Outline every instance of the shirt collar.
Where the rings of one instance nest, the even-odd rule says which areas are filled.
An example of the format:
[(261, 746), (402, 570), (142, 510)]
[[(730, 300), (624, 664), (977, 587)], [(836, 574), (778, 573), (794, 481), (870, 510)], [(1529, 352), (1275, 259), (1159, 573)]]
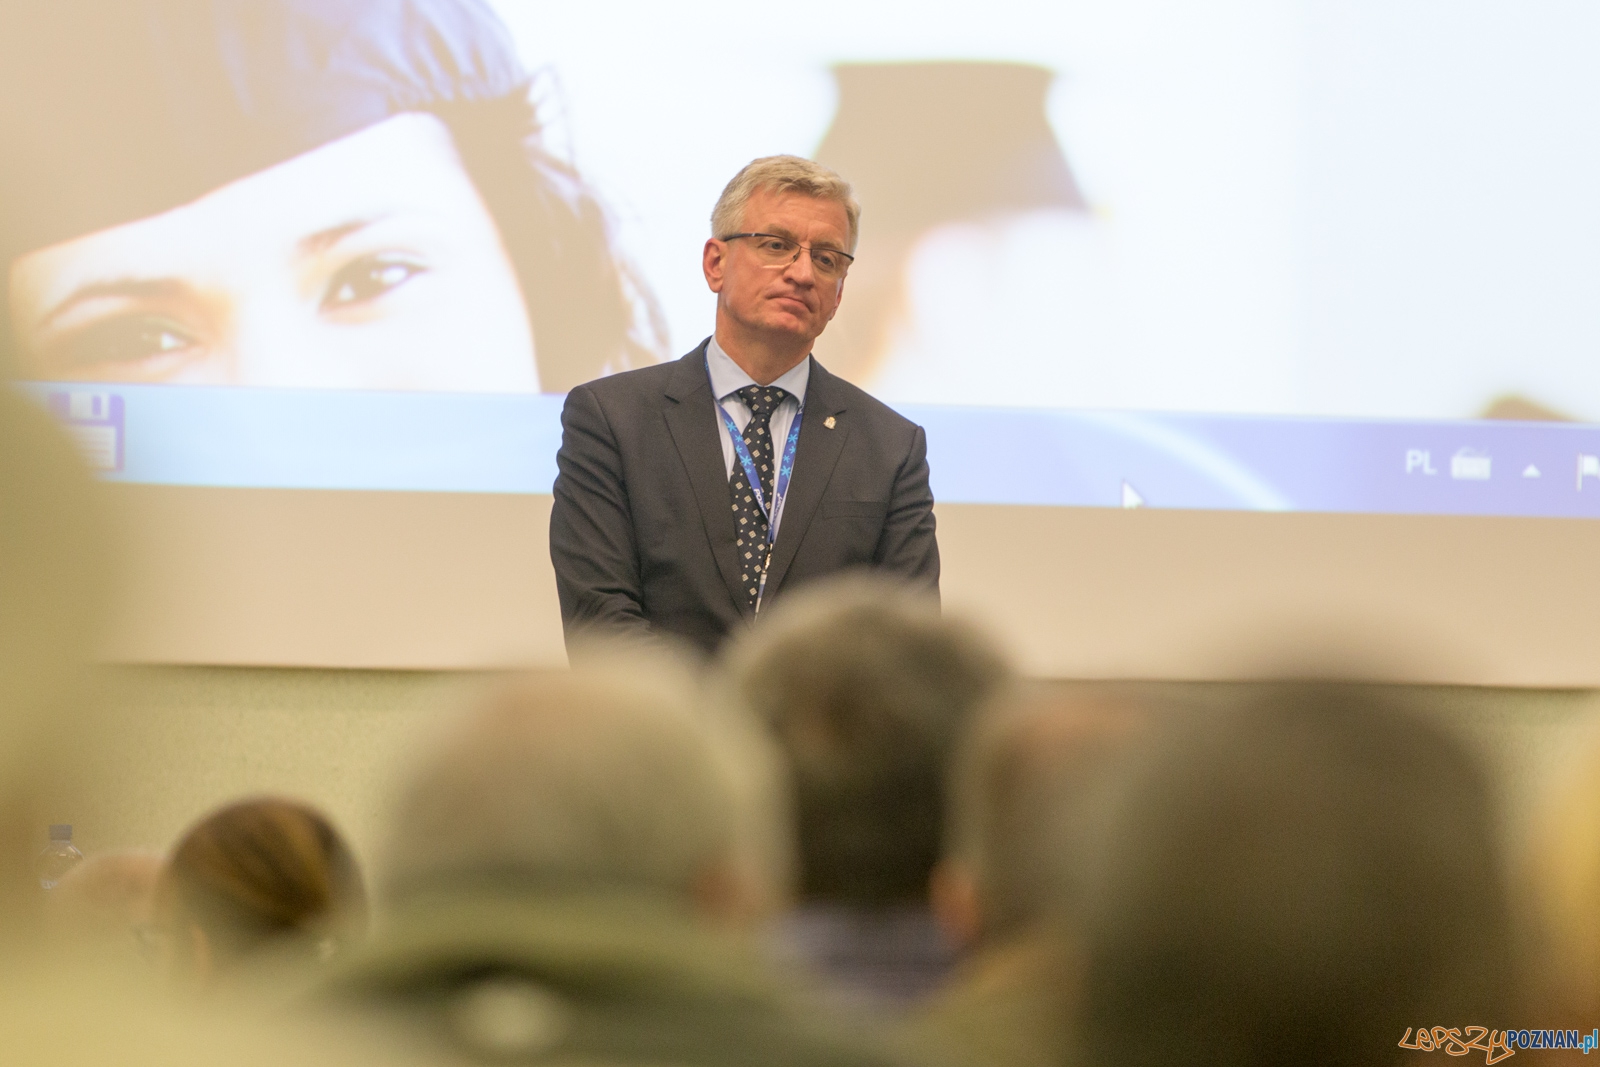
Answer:
[[(713, 336), (706, 347), (707, 363), (713, 395), (719, 401), (728, 397), (744, 387), (756, 384), (753, 379), (728, 356)], [(810, 371), (811, 359), (809, 355), (771, 384), (795, 397), (797, 403), (803, 406)]]

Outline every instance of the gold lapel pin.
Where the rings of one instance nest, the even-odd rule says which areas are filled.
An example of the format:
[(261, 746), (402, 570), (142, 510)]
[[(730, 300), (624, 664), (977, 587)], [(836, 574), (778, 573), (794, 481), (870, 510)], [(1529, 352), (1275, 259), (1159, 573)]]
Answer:
[(829, 416), (824, 421), (825, 428), (832, 429), (836, 426), (836, 418), (833, 416)]

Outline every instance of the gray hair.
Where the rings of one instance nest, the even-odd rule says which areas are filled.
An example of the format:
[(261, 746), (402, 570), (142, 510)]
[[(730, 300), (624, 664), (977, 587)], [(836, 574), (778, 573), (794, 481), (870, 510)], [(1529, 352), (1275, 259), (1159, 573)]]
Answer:
[(699, 878), (720, 865), (741, 872), (784, 851), (759, 836), (783, 817), (758, 818), (761, 791), (739, 777), (756, 742), (727, 724), (681, 665), (634, 650), (628, 655), (589, 657), (581, 669), (531, 674), (501, 687), (436, 743), (395, 809), (386, 880), (391, 893), (437, 880), (503, 876), (536, 884), (621, 887), (689, 896)]
[(860, 207), (849, 183), (831, 169), (813, 161), (791, 155), (778, 155), (755, 159), (739, 171), (723, 190), (711, 214), (712, 236), (720, 238), (740, 231), (744, 225), (744, 213), (749, 200), (758, 189), (769, 189), (779, 192), (793, 192), (838, 203), (845, 209), (848, 226), (848, 251), (853, 253), (858, 242)]
[(740, 699), (774, 730), (789, 759), (796, 812), (802, 897), (873, 904), (901, 901), (926, 891), (929, 874), (942, 848), (946, 761), (969, 716), (1011, 682), (1010, 668), (985, 632), (960, 620), (942, 617), (936, 600), (922, 591), (858, 574), (818, 583), (781, 601), (757, 628), (728, 652), (727, 669)]

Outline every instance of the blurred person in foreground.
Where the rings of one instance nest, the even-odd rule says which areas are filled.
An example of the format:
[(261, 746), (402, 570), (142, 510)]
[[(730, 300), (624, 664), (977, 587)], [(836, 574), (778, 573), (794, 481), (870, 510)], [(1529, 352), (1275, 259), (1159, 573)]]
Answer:
[(126, 971), (87, 958), (52, 934), (53, 924), (43, 921), (45, 898), (33, 869), (41, 818), (36, 806), (38, 776), (50, 769), (52, 758), (86, 740), (87, 664), (108, 612), (115, 571), (107, 552), (109, 516), (66, 436), (39, 407), (0, 382), (0, 1063), (88, 1067), (208, 1067), (220, 1063), (246, 1067), (283, 1065), (358, 1067), (369, 1060), (324, 1034), (312, 1040), (282, 1022), (268, 1030), (230, 1017), (200, 1018), (175, 1008), (168, 999), (130, 981)]
[(1540, 981), (1533, 995), (1538, 1009), (1551, 1013), (1541, 1026), (1582, 1027), (1585, 1034), (1600, 1013), (1600, 731), (1594, 731), (1571, 752), (1569, 764), (1551, 778), (1537, 809), (1520, 860), (1521, 887), (1528, 896)]
[(1495, 1031), (1516, 1025), (1510, 912), (1486, 773), (1454, 739), (1398, 702), (1349, 684), (1274, 684), (1224, 713), (1188, 716), (1136, 760), (1111, 801), (1086, 907), (1072, 1020), (1080, 1036), (1081, 1061), (1102, 1067), (1400, 1064), (1417, 1056), (1399, 1045), (1414, 1027), (1482, 1027), (1485, 1047)]
[(208, 815), (183, 835), (161, 874), (155, 892), (152, 923), (163, 963), (179, 983), (210, 988), (258, 968), (285, 969), (284, 977), (313, 964), (326, 962), (359, 940), (365, 928), (367, 909), (365, 887), (352, 851), (326, 817), (304, 803), (265, 796), (239, 801)]
[(989, 707), (960, 743), (951, 774), (946, 852), (933, 877), (933, 906), (944, 929), (965, 953), (950, 982), (905, 1022), (911, 1043), (950, 1062), (997, 1067), (1053, 1067), (1063, 1062), (1071, 1041), (1059, 1004), (1070, 987), (1071, 947), (1077, 938), (1091, 849), (1090, 836), (1107, 786), (1126, 753), (1149, 727), (1150, 710), (1128, 697), (1101, 692), (1069, 696), (1039, 690)]
[[(34, 866), (47, 819), (37, 806), (38, 787), (50, 778), (53, 761), (69, 751), (83, 722), (89, 693), (87, 665), (108, 613), (113, 572), (109, 551), (108, 513), (75, 449), (51, 416), (0, 379), (0, 943), (37, 937), (43, 900)], [(7, 345), (0, 336), (0, 357)]]
[(450, 1063), (545, 1062), (656, 1064), (870, 1065), (885, 1061), (807, 1011), (751, 943), (747, 928), (771, 912), (781, 895), (779, 791), (760, 773), (779, 767), (752, 730), (708, 707), (676, 665), (635, 654), (625, 661), (596, 652), (585, 671), (542, 673), (506, 684), (433, 745), (393, 813), (391, 845), (384, 877), (387, 923), (328, 985), (321, 1001), (354, 1023)]
[(670, 635), (713, 654), (729, 633), (744, 630), (764, 609), (803, 583), (853, 568), (870, 568), (938, 594), (939, 561), (924, 430), (825, 368), (812, 349), (839, 307), (857, 238), (861, 211), (847, 181), (825, 166), (791, 155), (751, 161), (728, 182), (711, 213), (711, 235), (702, 248), (703, 276), (716, 297), (715, 332), (678, 361), (614, 376), (573, 389), (565, 401), (550, 526), (550, 548), (567, 640), (591, 631), (632, 636)]
[(807, 964), (845, 998), (867, 1008), (899, 1009), (928, 994), (945, 979), (957, 953), (929, 906), (930, 883), (945, 833), (945, 777), (956, 740), (978, 708), (1004, 690), (1012, 677), (1003, 658), (985, 634), (959, 621), (942, 618), (936, 601), (920, 592), (862, 574), (815, 585), (778, 608), (729, 652), (726, 666), (736, 696), (773, 730), (790, 764), (799, 856), (799, 906), (780, 923), (781, 950)]

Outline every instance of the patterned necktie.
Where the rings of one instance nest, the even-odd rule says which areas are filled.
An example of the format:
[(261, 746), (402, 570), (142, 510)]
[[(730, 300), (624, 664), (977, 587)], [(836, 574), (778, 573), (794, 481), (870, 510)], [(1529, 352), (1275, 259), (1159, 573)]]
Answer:
[[(768, 520), (756, 498), (742, 464), (736, 456), (730, 480), (730, 488), (736, 535), (736, 549), (746, 606), (753, 611), (757, 602), (762, 573), (767, 561)], [(751, 412), (750, 421), (743, 430), (742, 437), (761, 481), (762, 498), (771, 506), (777, 465), (775, 446), (770, 429), (770, 419), (775, 409), (788, 395), (785, 390), (776, 387), (751, 385), (739, 389), (736, 394)]]

